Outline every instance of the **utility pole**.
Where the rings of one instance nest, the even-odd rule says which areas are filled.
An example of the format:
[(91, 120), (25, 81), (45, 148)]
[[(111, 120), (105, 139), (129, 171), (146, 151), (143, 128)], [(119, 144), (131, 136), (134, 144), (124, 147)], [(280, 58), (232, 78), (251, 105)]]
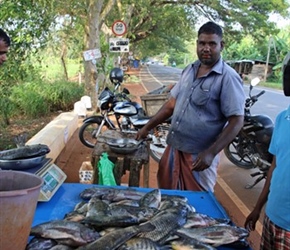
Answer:
[(275, 44), (275, 41), (273, 37), (271, 36), (270, 35), (268, 46), (268, 51), (266, 64), (264, 76), (264, 81), (268, 80), (267, 79), (268, 68), (270, 53), (272, 45), (273, 46), (275, 53), (276, 57), (276, 61), (278, 61), (278, 56)]

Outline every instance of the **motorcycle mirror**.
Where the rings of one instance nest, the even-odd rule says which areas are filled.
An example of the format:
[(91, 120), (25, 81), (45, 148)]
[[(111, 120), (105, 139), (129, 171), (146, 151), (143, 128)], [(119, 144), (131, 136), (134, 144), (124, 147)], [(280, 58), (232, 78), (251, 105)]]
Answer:
[(253, 87), (257, 85), (260, 81), (260, 78), (258, 77), (256, 77), (252, 79), (251, 82), (251, 87)]
[(123, 91), (122, 92), (128, 95), (129, 94), (130, 94), (129, 90), (127, 88), (123, 88)]

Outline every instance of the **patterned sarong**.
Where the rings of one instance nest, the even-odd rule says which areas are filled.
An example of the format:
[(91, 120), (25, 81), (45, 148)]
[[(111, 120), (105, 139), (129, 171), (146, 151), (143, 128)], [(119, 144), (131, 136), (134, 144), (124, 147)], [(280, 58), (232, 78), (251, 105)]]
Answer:
[(290, 250), (290, 232), (283, 229), (277, 226), (273, 223), (271, 222), (269, 218), (265, 215), (264, 221), (263, 224), (263, 229), (260, 247), (260, 250)]
[(190, 190), (193, 191), (202, 191), (203, 189), (197, 182), (194, 177), (191, 168), (193, 163), (192, 154), (186, 153), (173, 149), (168, 145), (159, 163), (159, 167), (157, 177), (159, 188), (164, 189)]

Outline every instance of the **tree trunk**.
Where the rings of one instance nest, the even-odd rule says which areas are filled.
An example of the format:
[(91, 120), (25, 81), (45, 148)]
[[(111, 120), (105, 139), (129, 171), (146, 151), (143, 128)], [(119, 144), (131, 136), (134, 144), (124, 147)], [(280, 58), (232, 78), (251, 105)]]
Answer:
[[(88, 25), (86, 28), (86, 46), (85, 50), (100, 49), (100, 42), (99, 35), (100, 37), (99, 23), (101, 11), (103, 4), (103, 0), (90, 0), (88, 10), (89, 10), (88, 15)], [(97, 83), (98, 73), (95, 64), (95, 62), (91, 61), (86, 61), (84, 69), (85, 69), (85, 88), (86, 94), (91, 97), (93, 107), (96, 108), (97, 98), (97, 90), (98, 88)]]

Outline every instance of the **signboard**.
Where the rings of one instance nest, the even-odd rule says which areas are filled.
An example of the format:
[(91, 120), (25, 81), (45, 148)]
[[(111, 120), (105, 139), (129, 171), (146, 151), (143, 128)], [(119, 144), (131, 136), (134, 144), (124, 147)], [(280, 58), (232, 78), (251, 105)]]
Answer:
[(125, 38), (110, 38), (109, 41), (109, 51), (112, 52), (129, 52), (129, 39)]
[(125, 34), (127, 30), (126, 25), (123, 21), (119, 20), (118, 20), (114, 22), (112, 26), (112, 32), (117, 36), (121, 36)]
[(92, 50), (88, 50), (83, 52), (83, 56), (85, 60), (86, 61), (90, 61), (94, 60), (98, 58), (101, 58), (101, 53), (99, 49), (96, 49)]

